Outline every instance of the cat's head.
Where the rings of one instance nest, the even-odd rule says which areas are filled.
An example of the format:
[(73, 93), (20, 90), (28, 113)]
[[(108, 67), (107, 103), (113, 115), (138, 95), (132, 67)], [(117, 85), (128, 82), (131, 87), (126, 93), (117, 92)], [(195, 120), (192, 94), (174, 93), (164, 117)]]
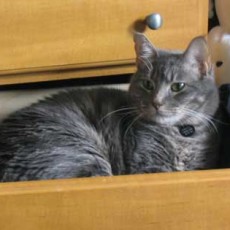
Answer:
[(219, 101), (218, 92), (215, 82), (213, 68), (210, 60), (208, 48), (205, 38), (201, 37), (194, 38), (184, 52), (175, 52), (157, 49), (151, 43), (142, 33), (135, 33), (134, 37), (137, 60), (137, 71), (132, 78), (129, 91), (134, 103), (137, 107), (143, 119), (149, 119), (156, 123), (173, 125), (180, 124), (196, 117), (203, 115), (213, 115), (217, 109)]

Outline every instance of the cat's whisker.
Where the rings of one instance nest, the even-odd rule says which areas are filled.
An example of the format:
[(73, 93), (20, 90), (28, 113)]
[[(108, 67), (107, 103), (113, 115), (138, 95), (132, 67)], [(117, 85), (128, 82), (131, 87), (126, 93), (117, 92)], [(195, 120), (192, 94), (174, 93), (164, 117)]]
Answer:
[[(196, 124), (197, 119), (200, 119), (200, 123), (201, 121), (206, 128), (207, 126), (208, 131), (211, 133), (213, 130), (212, 126), (208, 123), (205, 122), (204, 123), (202, 119), (195, 117), (192, 115), (190, 115), (189, 118), (186, 119), (188, 120), (190, 124)], [(187, 111), (186, 114), (188, 114)]]
[(212, 120), (205, 115), (196, 111), (186, 108), (181, 108), (181, 110), (192, 116), (195, 116), (196, 118), (201, 120), (201, 122), (203, 118), (205, 120), (209, 123), (206, 124), (209, 125), (212, 131), (213, 130), (215, 131), (218, 136), (219, 134), (217, 128)]
[(223, 125), (230, 125), (230, 123), (224, 122), (220, 120), (214, 118), (210, 116), (207, 117), (210, 117), (211, 121), (212, 119), (213, 121)]
[[(210, 117), (210, 116), (205, 115), (199, 112), (189, 109), (185, 107), (180, 107), (172, 109), (168, 110), (166, 109), (163, 110), (162, 108), (162, 111), (167, 112), (174, 112), (172, 111), (178, 112), (178, 111), (183, 113), (191, 118), (190, 121), (190, 122), (197, 121), (194, 118), (194, 117), (204, 124), (209, 130), (211, 133), (212, 131), (212, 130), (218, 135), (219, 135), (218, 130), (214, 123)], [(204, 120), (208, 122), (206, 122), (202, 121)], [(187, 117), (186, 119), (188, 119)]]
[(143, 114), (138, 114), (140, 115), (136, 116), (136, 119), (135, 117), (127, 128), (124, 134), (124, 136), (125, 138), (127, 134), (130, 129), (138, 120), (142, 115)]
[(135, 107), (126, 107), (128, 108), (123, 108), (115, 110), (106, 114), (105, 116), (100, 119), (99, 123), (100, 123), (107, 118), (112, 115), (116, 113), (122, 112), (125, 111), (130, 111), (128, 110), (134, 111), (138, 109)]
[(212, 128), (211, 128), (209, 123), (204, 122), (202, 118), (198, 116), (197, 115), (197, 114), (192, 113), (189, 111), (185, 111), (185, 110), (181, 108), (180, 111), (180, 112), (184, 113), (187, 117), (186, 116), (186, 120), (189, 120), (189, 123), (194, 124), (195, 124), (198, 119), (200, 122), (201, 122), (207, 127), (210, 132), (212, 131)]
[(134, 112), (136, 111), (129, 111), (131, 112), (126, 112), (120, 119), (118, 122), (118, 126), (120, 126), (121, 122), (125, 121), (126, 119), (130, 117), (130, 115), (134, 115)]
[[(202, 119), (202, 118), (206, 120), (207, 122), (208, 120), (208, 125), (210, 123), (212, 127), (213, 127), (217, 134), (218, 134), (218, 131), (213, 121), (207, 116), (201, 113), (191, 110), (188, 111), (190, 111), (194, 113), (194, 114), (198, 116)], [(186, 109), (188, 110), (187, 107)]]
[(230, 123), (228, 122), (224, 122), (209, 115), (206, 115), (208, 118), (217, 123), (224, 125), (230, 125)]

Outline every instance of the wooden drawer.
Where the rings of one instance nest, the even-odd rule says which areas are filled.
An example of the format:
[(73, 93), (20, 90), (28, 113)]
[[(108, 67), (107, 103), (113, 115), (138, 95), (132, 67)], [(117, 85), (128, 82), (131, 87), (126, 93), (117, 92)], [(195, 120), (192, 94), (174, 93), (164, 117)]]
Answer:
[(157, 46), (166, 48), (183, 49), (194, 36), (205, 34), (207, 31), (208, 0), (191, 0), (187, 1), (181, 0), (162, 0), (86, 0), (57, 0), (53, 1), (43, 0), (28, 0), (12, 1), (0, 0), (0, 26), (1, 30), (0, 43), (0, 84), (5, 84), (51, 80), (102, 75), (117, 74), (131, 72), (135, 71), (134, 62), (135, 57), (132, 38), (130, 31), (134, 22), (145, 17), (153, 12), (157, 12), (162, 15), (164, 22), (163, 27), (157, 31), (147, 30), (146, 32), (152, 40)]
[(229, 218), (230, 208), (230, 170), (211, 170), (213, 171), (169, 173), (147, 175), (125, 176), (116, 177), (61, 180), (34, 182), (0, 184), (0, 202), (1, 206), (0, 225), (0, 230), (112, 230), (230, 230), (230, 224)]

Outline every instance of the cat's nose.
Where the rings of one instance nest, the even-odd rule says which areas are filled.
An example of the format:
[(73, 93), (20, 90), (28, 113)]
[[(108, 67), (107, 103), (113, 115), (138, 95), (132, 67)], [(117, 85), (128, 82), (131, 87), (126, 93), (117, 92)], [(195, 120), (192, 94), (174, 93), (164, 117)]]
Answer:
[(157, 100), (154, 100), (152, 104), (153, 104), (153, 106), (157, 111), (162, 105), (162, 103)]

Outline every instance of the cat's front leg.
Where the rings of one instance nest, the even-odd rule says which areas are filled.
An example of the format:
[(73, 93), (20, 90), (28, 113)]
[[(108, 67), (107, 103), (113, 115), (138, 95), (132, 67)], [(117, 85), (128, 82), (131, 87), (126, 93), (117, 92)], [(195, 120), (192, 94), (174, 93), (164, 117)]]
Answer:
[(112, 176), (112, 171), (110, 163), (106, 160), (100, 156), (92, 154), (80, 154), (74, 158), (72, 161), (63, 161), (59, 163), (58, 163), (52, 167), (47, 168), (42, 177), (45, 179), (52, 178), (64, 178), (85, 177), (106, 176)]

